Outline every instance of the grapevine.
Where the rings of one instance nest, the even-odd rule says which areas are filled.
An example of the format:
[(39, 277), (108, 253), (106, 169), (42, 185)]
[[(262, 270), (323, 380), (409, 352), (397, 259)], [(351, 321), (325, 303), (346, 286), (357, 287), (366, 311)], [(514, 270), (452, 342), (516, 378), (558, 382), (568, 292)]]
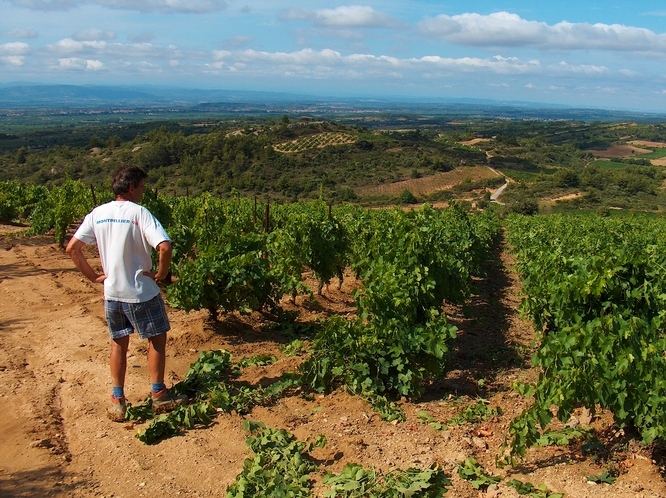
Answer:
[(517, 267), (521, 275), (525, 294), (522, 309), (534, 322), (540, 344), (532, 360), (543, 371), (537, 384), (522, 387), (521, 392), (534, 395), (534, 402), (510, 426), (512, 454), (520, 456), (540, 439), (538, 427), (546, 427), (552, 418), (551, 406), (557, 406), (556, 417), (566, 422), (576, 406), (585, 406), (593, 412), (599, 407), (610, 409), (619, 425), (636, 427), (645, 442), (666, 440), (666, 379), (663, 374), (666, 368), (666, 338), (664, 334), (666, 295), (666, 228), (662, 221), (646, 217), (632, 219), (552, 216), (531, 218), (513, 217), (508, 221), (508, 238), (518, 256)]

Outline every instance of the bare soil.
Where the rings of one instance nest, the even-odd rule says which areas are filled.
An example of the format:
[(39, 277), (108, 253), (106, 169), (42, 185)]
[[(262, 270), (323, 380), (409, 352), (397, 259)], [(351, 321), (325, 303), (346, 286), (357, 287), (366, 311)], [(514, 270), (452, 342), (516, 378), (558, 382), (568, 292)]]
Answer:
[(491, 140), (493, 139), (487, 138), (475, 138), (470, 140), (459, 142), (463, 145), (471, 146), (479, 143), (492, 141)]
[(471, 181), (494, 178), (501, 175), (497, 171), (485, 166), (468, 166), (457, 168), (451, 171), (438, 173), (426, 177), (405, 180), (388, 184), (366, 187), (362, 187), (355, 189), (358, 194), (363, 196), (378, 195), (398, 195), (406, 189), (418, 196), (422, 196), (450, 188), (461, 183), (467, 179)]
[(584, 195), (582, 192), (577, 192), (555, 197), (550, 199), (540, 200), (540, 206), (553, 206), (560, 202), (567, 201), (580, 198)]
[(631, 144), (629, 145), (634, 145), (639, 147), (650, 148), (666, 148), (666, 143), (662, 142), (649, 141), (639, 140), (635, 140), (627, 143)]
[(615, 145), (603, 150), (588, 150), (586, 151), (598, 157), (611, 158), (627, 158), (635, 156), (635, 155), (651, 153), (653, 151), (645, 148), (639, 148), (632, 145)]
[[(455, 464), (473, 455), (488, 473), (548, 487), (569, 497), (666, 497), (666, 486), (660, 474), (660, 448), (642, 446), (632, 435), (614, 427), (609, 412), (593, 417), (581, 412), (573, 423), (591, 426), (607, 447), (603, 455), (595, 457), (583, 453), (580, 445), (532, 449), (519, 467), (498, 469), (494, 463), (511, 421), (528, 403), (509, 387), (517, 379), (534, 379), (538, 374), (528, 363), (533, 335), (531, 324), (519, 317), (517, 310), (521, 298), (510, 256), (502, 249), (486, 263), (487, 276), (477, 281), (478, 292), (465, 307), (448, 306), (444, 309), (460, 330), (448, 362), (448, 374), (429, 385), (422, 399), (402, 402), (408, 421), (396, 424), (383, 422), (365, 401), (340, 391), (308, 401), (299, 394), (283, 399), (273, 406), (256, 408), (247, 416), (218, 414), (212, 426), (191, 431), (148, 447), (133, 437), (140, 426), (111, 422), (104, 416), (109, 397), (108, 342), (100, 287), (82, 278), (66, 254), (48, 238), (20, 236), (16, 227), (0, 226), (0, 269), (0, 394), (4, 416), (0, 418), (0, 442), (4, 455), (0, 461), (0, 497), (62, 497), (223, 496), (249, 455), (241, 422), (246, 418), (293, 432), (300, 440), (312, 440), (317, 434), (325, 434), (329, 445), (312, 453), (322, 471), (314, 475), (316, 495), (325, 491), (320, 482), (324, 471), (339, 472), (349, 461), (383, 470), (440, 464), (451, 477), (452, 486), (446, 496), (463, 497), (491, 496), (518, 497), (517, 491), (503, 483), (482, 493), (457, 476)], [(179, 381), (201, 350), (228, 348), (236, 358), (262, 353), (278, 355), (279, 361), (267, 367), (248, 367), (243, 378), (251, 383), (265, 383), (298, 366), (303, 358), (283, 356), (278, 347), (288, 340), (266, 326), (271, 323), (260, 313), (247, 317), (226, 314), (217, 324), (208, 323), (206, 313), (190, 313), (169, 309), (173, 330), (169, 333), (167, 369), (169, 384)], [(303, 322), (336, 314), (354, 315), (354, 302), (349, 293), (357, 284), (350, 276), (338, 292), (335, 282), (316, 300), (299, 297), (295, 306), (284, 301), (284, 307), (298, 312)], [(504, 413), (480, 424), (462, 424), (440, 432), (419, 422), (417, 411), (425, 410), (444, 423), (482, 396)], [(141, 401), (149, 390), (145, 342), (133, 339), (130, 349), (126, 391), (132, 403)], [(599, 474), (606, 468), (620, 473), (614, 485), (590, 485), (585, 477)], [(99, 264), (93, 249), (89, 254), (93, 264)]]

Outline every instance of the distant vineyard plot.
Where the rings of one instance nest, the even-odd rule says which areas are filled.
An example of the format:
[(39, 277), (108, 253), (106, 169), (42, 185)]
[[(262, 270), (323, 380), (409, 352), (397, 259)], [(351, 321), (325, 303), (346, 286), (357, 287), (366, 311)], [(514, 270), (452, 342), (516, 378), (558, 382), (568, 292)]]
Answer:
[(598, 159), (589, 164), (595, 166), (596, 166), (602, 169), (611, 170), (621, 170), (627, 168), (627, 163), (609, 161), (609, 160)]
[(587, 151), (600, 158), (618, 158), (622, 159), (629, 158), (635, 158), (648, 159), (654, 166), (666, 166), (666, 143), (662, 142), (658, 142), (641, 140), (635, 140), (622, 144), (614, 145), (605, 150), (589, 150)]
[(635, 147), (635, 146), (626, 144), (628, 145), (614, 145), (604, 150), (588, 150), (586, 151), (598, 157), (617, 158), (624, 158), (633, 157), (638, 155), (651, 153), (653, 151), (648, 149)]
[(666, 148), (666, 143), (664, 142), (659, 142), (639, 140), (633, 140), (635, 141), (628, 142), (628, 144), (640, 147), (647, 148)]
[(327, 132), (301, 137), (293, 140), (277, 144), (273, 147), (275, 151), (285, 153), (296, 153), (311, 149), (337, 145), (343, 145), (355, 143), (358, 139), (353, 135), (348, 133), (336, 132)]
[(653, 145), (654, 149), (651, 153), (642, 155), (640, 157), (645, 159), (649, 159), (652, 164), (656, 166), (666, 166), (666, 143), (658, 143), (658, 145)]
[(482, 142), (488, 142), (492, 140), (488, 138), (475, 138), (470, 140), (460, 142), (461, 145), (470, 146), (472, 146)]
[(357, 194), (362, 196), (379, 195), (398, 195), (406, 189), (418, 196), (428, 195), (438, 191), (447, 189), (466, 181), (475, 181), (497, 177), (498, 173), (490, 168), (485, 166), (476, 166), (472, 167), (460, 167), (448, 172), (437, 173), (433, 175), (420, 178), (405, 180), (393, 183), (376, 186), (363, 187), (356, 189)]

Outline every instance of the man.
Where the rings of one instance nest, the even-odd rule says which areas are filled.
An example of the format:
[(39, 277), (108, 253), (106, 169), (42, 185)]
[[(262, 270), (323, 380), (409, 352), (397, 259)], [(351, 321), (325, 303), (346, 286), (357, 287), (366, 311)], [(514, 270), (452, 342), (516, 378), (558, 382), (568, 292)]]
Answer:
[[(107, 411), (108, 418), (115, 421), (125, 421), (126, 403), (124, 388), (130, 335), (135, 329), (141, 339), (148, 339), (148, 365), (152, 384), (151, 389), (153, 408), (159, 414), (189, 400), (185, 395), (175, 396), (167, 389), (164, 383), (167, 332), (170, 327), (165, 307), (156, 281), (164, 279), (168, 273), (172, 253), (171, 240), (158, 220), (145, 208), (138, 205), (145, 190), (146, 173), (138, 167), (127, 166), (121, 168), (114, 176), (112, 187), (116, 199), (98, 207), (88, 214), (68, 244), (66, 250), (76, 266), (91, 282), (104, 284), (105, 312), (111, 339), (110, 365), (112, 382), (112, 402)], [(100, 275), (89, 264), (82, 250), (86, 244), (97, 244), (104, 273)], [(151, 249), (157, 249), (159, 257), (157, 271), (152, 272)]]

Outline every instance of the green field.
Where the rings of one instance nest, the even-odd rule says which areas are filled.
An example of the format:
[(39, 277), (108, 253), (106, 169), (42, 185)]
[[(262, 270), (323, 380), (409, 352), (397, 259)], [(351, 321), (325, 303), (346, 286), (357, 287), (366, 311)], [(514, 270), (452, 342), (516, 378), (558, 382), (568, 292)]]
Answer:
[(609, 170), (621, 170), (626, 168), (630, 165), (626, 163), (615, 162), (608, 160), (598, 159), (589, 164), (592, 166), (596, 166), (602, 169)]
[(657, 159), (661, 158), (666, 157), (666, 148), (656, 148), (653, 152), (646, 154), (642, 154), (638, 156), (637, 157), (645, 159)]

